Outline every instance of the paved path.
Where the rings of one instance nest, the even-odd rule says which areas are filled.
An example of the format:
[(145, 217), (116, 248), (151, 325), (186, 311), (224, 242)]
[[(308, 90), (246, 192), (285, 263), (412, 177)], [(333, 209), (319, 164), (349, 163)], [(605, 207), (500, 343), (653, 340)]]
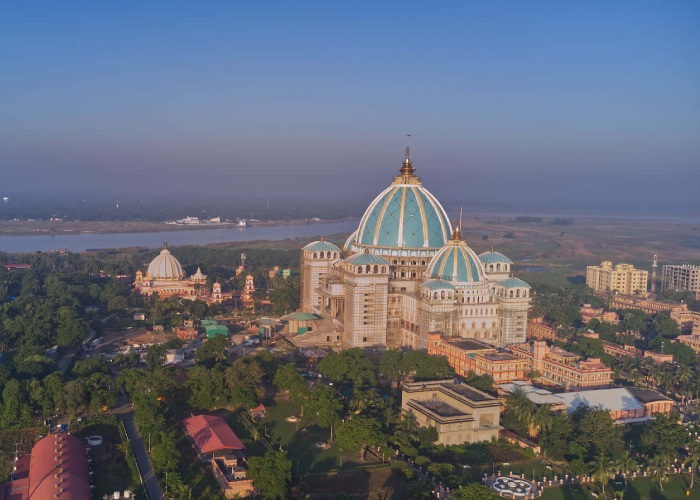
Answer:
[(125, 404), (111, 412), (119, 415), (122, 420), (128, 436), (131, 441), (132, 448), (140, 471), (142, 476), (144, 486), (150, 500), (162, 500), (164, 497), (143, 441), (139, 433), (134, 420), (134, 413), (129, 404)]

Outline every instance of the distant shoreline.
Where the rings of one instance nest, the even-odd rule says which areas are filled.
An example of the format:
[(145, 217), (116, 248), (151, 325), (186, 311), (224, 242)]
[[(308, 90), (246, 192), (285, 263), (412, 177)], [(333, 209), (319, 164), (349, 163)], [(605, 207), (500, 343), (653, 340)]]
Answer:
[(343, 218), (330, 220), (280, 220), (256, 221), (251, 223), (246, 227), (239, 228), (238, 223), (204, 224), (168, 224), (164, 222), (138, 221), (74, 221), (54, 220), (28, 221), (24, 220), (16, 221), (0, 220), (0, 236), (36, 236), (59, 235), (88, 234), (111, 234), (161, 232), (165, 233), (174, 232), (225, 229), (239, 229), (243, 232), (249, 227), (265, 227), (307, 225), (340, 222), (355, 218)]

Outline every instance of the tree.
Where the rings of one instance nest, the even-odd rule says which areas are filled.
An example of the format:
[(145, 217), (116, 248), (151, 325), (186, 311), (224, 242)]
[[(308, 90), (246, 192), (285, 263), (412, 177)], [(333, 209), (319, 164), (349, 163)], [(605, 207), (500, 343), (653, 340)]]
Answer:
[(316, 414), (317, 418), (317, 424), (321, 427), (330, 429), (330, 441), (333, 442), (333, 431), (340, 417), (340, 413), (343, 409), (343, 404), (340, 398), (337, 397), (335, 391), (332, 387), (322, 386), (310, 393), (310, 399), (309, 404), (311, 412)]
[(692, 489), (694, 485), (694, 474), (697, 469), (700, 458), (700, 443), (695, 439), (691, 439), (687, 446), (688, 455), (684, 461), (684, 465), (690, 464), (691, 468), (691, 478), (690, 489)]
[(590, 410), (584, 411), (583, 415), (578, 422), (578, 434), (576, 441), (585, 448), (587, 449), (589, 457), (594, 457), (605, 456), (609, 454), (616, 443), (620, 442), (619, 432), (619, 428), (615, 426), (610, 413), (606, 410)]
[(336, 439), (341, 449), (348, 451), (353, 450), (358, 450), (363, 460), (365, 459), (366, 453), (369, 446), (380, 443), (382, 437), (379, 424), (376, 420), (361, 416), (357, 416), (348, 420), (340, 425), (337, 431)]
[(222, 335), (216, 335), (214, 338), (209, 340), (198, 349), (197, 349), (195, 357), (197, 362), (210, 366), (216, 363), (223, 363), (227, 358), (227, 354), (226, 350), (229, 345), (228, 339)]
[(469, 483), (468, 485), (462, 486), (457, 490), (453, 491), (451, 498), (455, 500), (495, 500), (497, 497), (491, 489), (484, 485), (476, 483)]
[(593, 479), (601, 484), (603, 497), (605, 499), (605, 487), (609, 480), (614, 477), (615, 471), (615, 465), (609, 458), (602, 456), (589, 464), (589, 472), (592, 478)]
[(274, 376), (273, 383), (280, 389), (290, 391), (302, 384), (305, 384), (304, 379), (301, 374), (297, 370), (295, 364), (289, 363), (280, 366), (277, 370)]
[(625, 491), (627, 487), (627, 475), (636, 470), (638, 466), (637, 462), (631, 457), (629, 452), (626, 451), (617, 461), (616, 464), (618, 468), (624, 479), (625, 485)]
[(363, 350), (359, 348), (346, 349), (340, 353), (332, 352), (326, 355), (321, 361), (318, 366), (318, 370), (334, 382), (339, 383), (348, 383), (358, 388), (376, 385), (376, 377), (374, 366)]
[(401, 368), (401, 364), (403, 353), (397, 349), (386, 349), (383, 354), (379, 364), (379, 371), (386, 378), (394, 381), (396, 388), (399, 388), (402, 378), (403, 373)]
[(411, 446), (418, 438), (419, 427), (414, 414), (410, 410), (404, 412), (394, 432), (393, 441), (401, 447), (403, 448)]
[(188, 370), (185, 385), (189, 394), (188, 402), (191, 407), (204, 410), (209, 410), (223, 406), (227, 403), (227, 395), (224, 383), (224, 371), (219, 367), (215, 367), (208, 370), (205, 366), (197, 365)]
[(661, 491), (663, 491), (663, 483), (668, 481), (667, 470), (669, 466), (669, 460), (668, 456), (664, 455), (659, 455), (652, 458), (649, 462), (649, 471), (651, 476), (652, 482), (657, 481), (659, 482), (659, 486)]
[(253, 358), (239, 358), (229, 367), (225, 370), (225, 378), (226, 386), (229, 392), (229, 401), (232, 406), (239, 408), (249, 409), (254, 407), (258, 404), (258, 399), (264, 395), (265, 391), (262, 381), (265, 374), (261, 366)]
[(659, 413), (654, 413), (654, 419), (646, 423), (641, 435), (641, 442), (647, 452), (653, 455), (672, 455), (676, 449), (682, 446), (686, 440), (687, 434), (683, 426), (677, 423), (679, 418), (677, 414), (666, 415)]
[(176, 444), (177, 439), (174, 432), (164, 430), (159, 432), (155, 441), (151, 448), (150, 457), (155, 468), (162, 472), (168, 472), (176, 470), (180, 454)]
[(531, 424), (532, 436), (536, 437), (542, 433), (550, 430), (553, 423), (553, 419), (549, 405), (545, 404), (538, 407), (534, 414), (532, 415)]
[(291, 479), (292, 462), (287, 457), (286, 452), (272, 449), (267, 451), (263, 457), (250, 457), (248, 461), (249, 470), (248, 474), (256, 488), (260, 491), (263, 497), (271, 499), (284, 498), (285, 494), (286, 485)]

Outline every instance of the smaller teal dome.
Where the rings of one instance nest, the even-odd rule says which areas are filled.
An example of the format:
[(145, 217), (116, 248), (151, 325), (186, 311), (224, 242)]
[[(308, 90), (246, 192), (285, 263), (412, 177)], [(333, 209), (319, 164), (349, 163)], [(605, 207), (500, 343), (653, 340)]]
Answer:
[(457, 230), (454, 236), (431, 260), (426, 271), (431, 278), (436, 278), (452, 282), (465, 283), (473, 283), (485, 281), (483, 265), (475, 253), (461, 238)]
[(366, 253), (362, 253), (356, 254), (346, 259), (346, 262), (353, 265), (383, 265), (388, 266), (391, 264), (386, 259), (380, 256), (364, 252)]
[(483, 253), (478, 256), (481, 261), (485, 264), (492, 264), (499, 263), (514, 264), (508, 257), (503, 254), (499, 252), (494, 251), (492, 247), (492, 250)]
[(316, 241), (309, 244), (303, 247), (303, 250), (315, 252), (326, 251), (341, 252), (341, 250), (334, 244), (324, 240)]
[(507, 289), (520, 287), (530, 289), (530, 285), (522, 280), (517, 278), (512, 277), (497, 282), (497, 285), (501, 286)]
[(441, 279), (431, 279), (424, 282), (419, 285), (421, 287), (426, 288), (432, 291), (445, 290), (445, 289), (454, 291), (455, 289), (453, 285), (446, 281)]

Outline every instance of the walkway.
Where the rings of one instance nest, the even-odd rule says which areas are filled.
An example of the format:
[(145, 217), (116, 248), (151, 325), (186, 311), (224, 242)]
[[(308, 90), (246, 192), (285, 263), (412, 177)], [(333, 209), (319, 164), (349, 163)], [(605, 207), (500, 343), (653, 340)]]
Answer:
[(129, 404), (127, 403), (110, 412), (116, 414), (121, 418), (130, 441), (142, 479), (149, 500), (163, 500), (164, 496), (159, 484), (145, 446), (136, 426), (134, 419), (134, 413)]

